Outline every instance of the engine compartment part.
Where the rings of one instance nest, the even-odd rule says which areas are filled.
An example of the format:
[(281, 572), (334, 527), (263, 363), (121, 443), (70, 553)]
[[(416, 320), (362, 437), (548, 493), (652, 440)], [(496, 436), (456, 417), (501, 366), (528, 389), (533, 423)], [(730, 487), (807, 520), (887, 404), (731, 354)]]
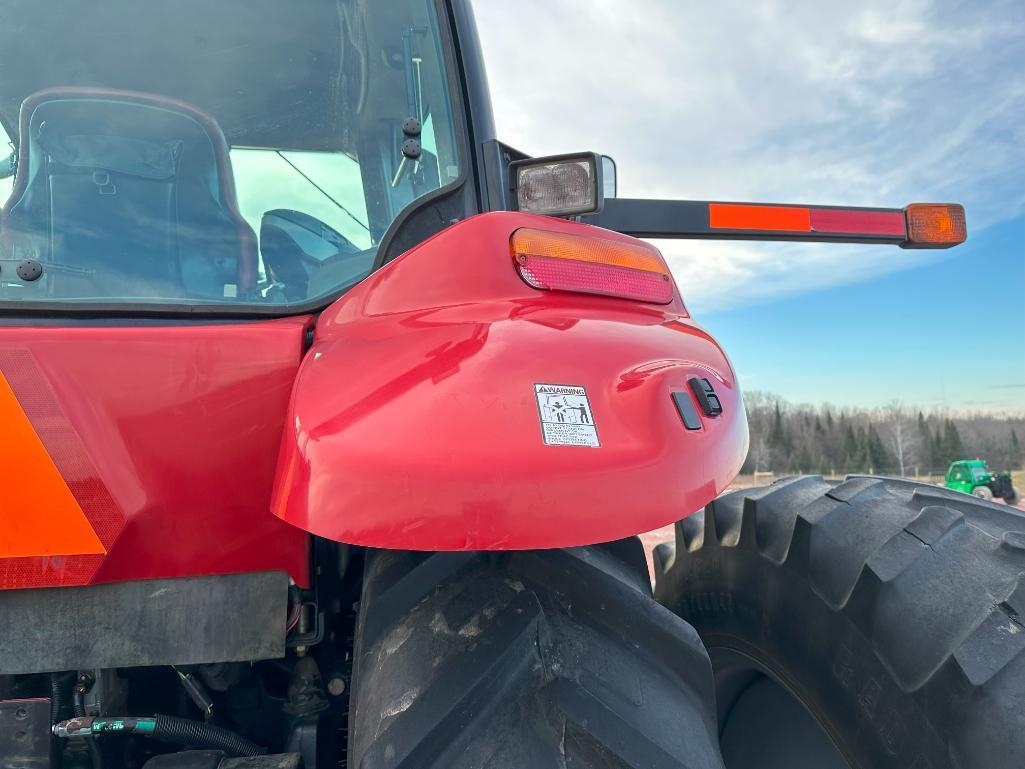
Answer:
[(51, 701), (45, 698), (32, 698), (0, 701), (0, 768), (5, 769), (51, 769), (51, 743), (49, 737), (49, 724), (51, 716)]
[[(0, 604), (14, 612), (16, 597), (34, 592), (85, 596), (123, 588), (139, 590), (156, 604), (152, 611), (128, 600), (120, 609), (110, 603), (110, 617), (79, 615), (98, 624), (92, 627), (63, 623), (71, 640), (46, 636), (39, 645), (52, 647), (35, 656), (58, 661), (68, 649), (86, 650), (79, 658), (115, 660), (110, 666), (51, 669), (0, 675), (0, 769), (294, 769), (338, 769), (344, 765), (351, 680), (353, 631), (360, 592), (363, 554), (319, 539), (314, 545), (316, 582), (307, 590), (291, 584), (280, 572), (194, 580), (173, 580), (57, 590), (0, 592)], [(218, 638), (235, 650), (248, 648), (237, 639), (247, 636), (276, 639), (267, 657), (204, 661), (122, 664), (157, 632), (178, 640), (154, 638), (151, 645), (162, 653), (188, 648), (188, 639)], [(174, 611), (161, 618), (156, 610), (171, 593), (193, 595), (196, 589), (206, 589), (206, 602), (193, 605), (193, 612)], [(17, 653), (8, 653), (7, 637), (0, 643), (5, 671), (33, 667), (17, 663)], [(51, 611), (73, 613), (72, 600), (48, 604)], [(34, 622), (46, 619), (39, 605), (24, 614)], [(14, 637), (17, 614), (3, 616)], [(85, 646), (88, 638), (100, 649), (94, 653)]]
[(94, 739), (109, 734), (147, 736), (157, 740), (176, 745), (210, 747), (223, 750), (228, 755), (239, 757), (257, 756), (267, 752), (253, 742), (218, 726), (187, 719), (160, 715), (150, 718), (122, 717), (79, 717), (57, 723), (53, 728), (54, 735), (61, 738), (84, 737)]

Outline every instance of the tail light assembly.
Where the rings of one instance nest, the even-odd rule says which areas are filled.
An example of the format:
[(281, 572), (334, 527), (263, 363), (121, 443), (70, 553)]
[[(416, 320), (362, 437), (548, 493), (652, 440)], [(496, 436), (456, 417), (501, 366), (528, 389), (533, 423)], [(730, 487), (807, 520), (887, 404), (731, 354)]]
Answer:
[(510, 238), (511, 256), (521, 278), (534, 289), (599, 295), (663, 305), (671, 303), (674, 293), (674, 283), (669, 269), (657, 248), (641, 241), (627, 242), (596, 236), (572, 234), (520, 227)]

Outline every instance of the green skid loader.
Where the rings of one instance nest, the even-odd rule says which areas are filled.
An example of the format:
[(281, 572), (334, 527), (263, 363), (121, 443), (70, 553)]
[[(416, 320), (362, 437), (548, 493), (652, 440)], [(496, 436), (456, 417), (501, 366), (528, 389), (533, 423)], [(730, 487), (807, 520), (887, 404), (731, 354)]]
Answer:
[(1013, 486), (1010, 472), (996, 473), (991, 471), (984, 460), (976, 459), (974, 460), (960, 460), (951, 463), (946, 475), (945, 485), (948, 488), (970, 494), (985, 500), (1000, 498), (1010, 505), (1016, 505), (1020, 497), (1018, 489)]

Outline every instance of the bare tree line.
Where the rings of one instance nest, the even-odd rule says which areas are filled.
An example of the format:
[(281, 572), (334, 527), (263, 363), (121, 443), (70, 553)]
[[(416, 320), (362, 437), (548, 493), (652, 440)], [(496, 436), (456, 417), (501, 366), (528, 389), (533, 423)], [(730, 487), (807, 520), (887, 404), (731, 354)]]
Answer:
[(835, 474), (868, 472), (905, 475), (941, 474), (953, 460), (984, 458), (994, 470), (1021, 469), (1025, 463), (1022, 444), (1025, 439), (1025, 415), (953, 414), (935, 410), (928, 411), (895, 401), (884, 408), (864, 409), (825, 405), (792, 404), (775, 395), (754, 391), (744, 394), (751, 435), (751, 448), (742, 472), (809, 473)]

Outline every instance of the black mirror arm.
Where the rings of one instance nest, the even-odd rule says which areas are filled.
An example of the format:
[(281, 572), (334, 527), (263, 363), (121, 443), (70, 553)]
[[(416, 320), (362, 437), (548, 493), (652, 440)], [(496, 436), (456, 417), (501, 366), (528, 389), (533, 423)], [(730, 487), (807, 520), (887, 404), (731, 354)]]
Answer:
[[(850, 243), (893, 245), (909, 248), (948, 248), (965, 240), (963, 208), (957, 205), (917, 204), (904, 208), (868, 208), (620, 198), (609, 198), (601, 211), (586, 218), (587, 223), (639, 238), (745, 240)], [(911, 223), (920, 208), (942, 208), (955, 218), (960, 217), (960, 231), (945, 239), (918, 237)]]

